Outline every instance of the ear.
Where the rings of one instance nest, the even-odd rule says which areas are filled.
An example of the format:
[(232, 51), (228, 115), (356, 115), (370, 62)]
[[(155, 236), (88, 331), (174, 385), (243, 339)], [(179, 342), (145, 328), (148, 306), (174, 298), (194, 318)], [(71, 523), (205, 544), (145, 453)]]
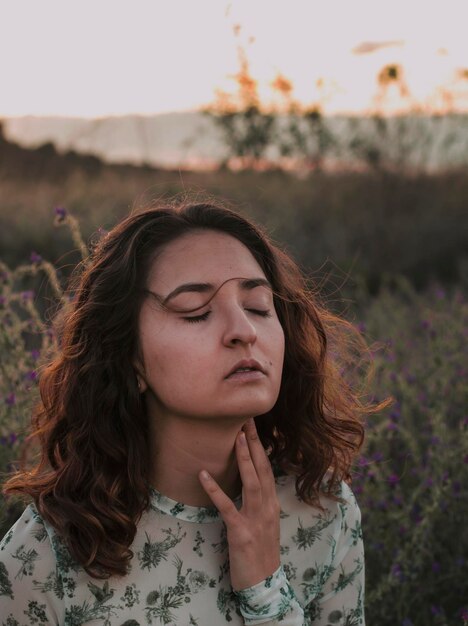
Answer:
[(148, 389), (148, 386), (146, 382), (142, 376), (138, 373), (136, 375), (137, 379), (139, 393), (142, 394)]
[(148, 389), (148, 387), (146, 380), (143, 374), (143, 369), (140, 362), (134, 359), (133, 363), (135, 374), (137, 381), (139, 393), (142, 394)]

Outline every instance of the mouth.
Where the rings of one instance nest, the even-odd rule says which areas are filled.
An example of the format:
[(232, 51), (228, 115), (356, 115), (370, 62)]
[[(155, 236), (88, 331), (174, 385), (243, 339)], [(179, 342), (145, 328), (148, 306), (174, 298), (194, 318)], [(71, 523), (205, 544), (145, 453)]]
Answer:
[(266, 375), (266, 373), (260, 363), (254, 359), (245, 359), (238, 362), (234, 366), (230, 371), (225, 377), (225, 380), (235, 375), (237, 376), (244, 375), (251, 375), (254, 373)]

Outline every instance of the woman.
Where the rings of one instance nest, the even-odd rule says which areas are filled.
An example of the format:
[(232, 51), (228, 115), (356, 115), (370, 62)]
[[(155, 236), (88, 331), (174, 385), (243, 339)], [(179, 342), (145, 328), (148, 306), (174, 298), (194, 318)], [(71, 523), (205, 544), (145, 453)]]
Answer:
[[(308, 290), (297, 266), (252, 223), (232, 211), (208, 203), (159, 208), (127, 217), (102, 240), (74, 286), (74, 297), (60, 324), (60, 352), (41, 374), (41, 402), (34, 416), (35, 438), (40, 442), (41, 458), (32, 471), (20, 471), (5, 484), (4, 493), (22, 493), (34, 499), (0, 544), (0, 613), (4, 624), (168, 624), (212, 626), (223, 624), (364, 624), (364, 561), (359, 509), (347, 483), (351, 462), (363, 440), (362, 415), (383, 408), (364, 404), (342, 374), (347, 352), (355, 360), (360, 337), (350, 341), (352, 326), (319, 306), (316, 296)], [(335, 356), (331, 359), (326, 345), (331, 342)]]

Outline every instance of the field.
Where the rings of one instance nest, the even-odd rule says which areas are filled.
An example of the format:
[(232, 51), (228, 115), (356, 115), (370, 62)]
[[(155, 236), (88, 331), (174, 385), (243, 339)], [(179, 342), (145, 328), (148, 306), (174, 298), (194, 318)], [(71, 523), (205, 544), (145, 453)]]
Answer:
[[(50, 147), (48, 154), (3, 145), (10, 151), (0, 170), (0, 235), (2, 266), (0, 301), (0, 470), (7, 471), (19, 456), (32, 405), (37, 397), (37, 377), (44, 355), (54, 342), (47, 330), (51, 306), (60, 301), (61, 289), (74, 265), (97, 236), (130, 210), (160, 197), (227, 198), (233, 207), (251, 215), (299, 261), (311, 280), (319, 284), (330, 307), (358, 326), (371, 347), (374, 375), (370, 391), (375, 398), (394, 397), (392, 407), (368, 421), (366, 443), (354, 468), (352, 485), (362, 509), (367, 573), (366, 603), (367, 623), (376, 626), (459, 626), (468, 624), (468, 536), (464, 529), (468, 515), (468, 476), (466, 350), (468, 313), (466, 272), (468, 253), (467, 233), (461, 228), (468, 201), (468, 176), (463, 171), (408, 177), (387, 172), (318, 174), (298, 179), (282, 172), (169, 172), (120, 166), (106, 166), (96, 160), (70, 155), (63, 160)], [(15, 520), (23, 505), (12, 498), (1, 502), (1, 536)], [(70, 215), (77, 217), (85, 239), (83, 243)]]

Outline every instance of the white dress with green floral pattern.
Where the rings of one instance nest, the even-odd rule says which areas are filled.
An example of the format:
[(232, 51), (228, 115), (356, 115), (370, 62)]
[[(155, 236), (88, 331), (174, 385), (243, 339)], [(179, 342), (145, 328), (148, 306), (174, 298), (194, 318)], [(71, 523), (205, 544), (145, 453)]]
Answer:
[[(251, 587), (234, 593), (230, 584), (228, 550), (225, 525), (216, 508), (187, 506), (151, 490), (151, 506), (142, 516), (131, 548), (134, 554), (128, 575), (104, 580), (93, 579), (72, 559), (69, 552), (53, 529), (40, 517), (33, 504), (28, 507), (0, 543), (0, 621), (3, 626), (52, 625), (78, 626), (84, 624), (122, 626), (154, 625), (205, 626), (260, 624), (291, 626), (364, 626), (364, 558), (359, 508), (349, 487), (342, 482), (340, 493), (347, 503), (336, 503), (322, 495), (323, 512), (302, 502), (296, 494), (294, 476), (276, 476), (277, 492), (281, 508), (281, 565), (275, 573)], [(240, 496), (234, 501), (238, 510), (243, 504)]]

